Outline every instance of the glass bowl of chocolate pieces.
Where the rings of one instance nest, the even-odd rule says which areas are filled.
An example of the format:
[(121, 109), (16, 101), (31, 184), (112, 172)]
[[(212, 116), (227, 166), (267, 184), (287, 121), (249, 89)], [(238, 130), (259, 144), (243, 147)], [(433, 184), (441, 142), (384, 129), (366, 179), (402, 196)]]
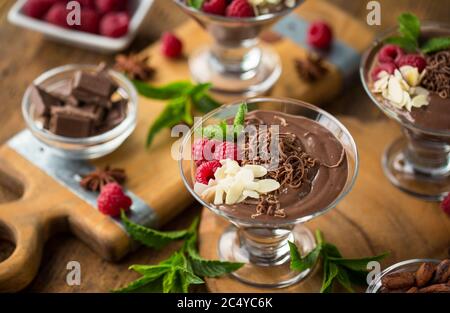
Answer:
[(397, 263), (387, 268), (378, 275), (369, 285), (366, 293), (450, 293), (450, 259), (439, 260), (433, 259), (412, 259)]
[(22, 112), (27, 126), (37, 140), (53, 153), (65, 158), (74, 159), (94, 159), (108, 154), (115, 150), (130, 136), (136, 125), (138, 95), (132, 83), (123, 75), (113, 70), (107, 68), (104, 64), (96, 65), (76, 65), (72, 64), (55, 68), (42, 74), (27, 88), (22, 101)]

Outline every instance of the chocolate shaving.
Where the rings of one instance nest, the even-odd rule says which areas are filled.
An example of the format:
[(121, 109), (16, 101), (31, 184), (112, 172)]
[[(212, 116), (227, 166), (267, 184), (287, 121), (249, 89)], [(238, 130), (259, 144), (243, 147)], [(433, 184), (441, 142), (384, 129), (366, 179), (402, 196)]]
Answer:
[(279, 194), (287, 188), (296, 189), (304, 188), (310, 191), (312, 182), (320, 166), (331, 168), (339, 167), (344, 161), (346, 154), (343, 148), (340, 158), (335, 164), (331, 165), (326, 164), (311, 156), (305, 151), (301, 141), (295, 134), (287, 132), (278, 134), (278, 145), (277, 149), (279, 154), (278, 167), (274, 169), (270, 169), (270, 165), (272, 161), (270, 151), (272, 142), (271, 141), (273, 135), (269, 127), (262, 129), (257, 126), (263, 123), (255, 124), (257, 131), (251, 134), (247, 134), (242, 149), (242, 165), (251, 164), (262, 165), (269, 169), (265, 177), (273, 179), (280, 183), (280, 189), (265, 195), (261, 195), (256, 205), (256, 211), (252, 216), (253, 219), (261, 215), (267, 215), (284, 218), (286, 217), (286, 213), (280, 204), (279, 198)]
[(323, 59), (319, 55), (309, 53), (306, 58), (302, 59), (297, 59), (293, 62), (295, 62), (295, 67), (300, 78), (307, 82), (311, 83), (315, 82), (324, 76), (328, 71), (328, 70), (324, 65)]
[(422, 85), (428, 90), (437, 93), (441, 98), (446, 99), (450, 98), (450, 50), (444, 50), (427, 56), (427, 65), (425, 69), (425, 74), (422, 80)]
[(124, 170), (119, 168), (112, 168), (108, 165), (102, 170), (98, 169), (90, 173), (83, 177), (83, 178), (80, 182), (80, 186), (87, 190), (96, 192), (100, 191), (106, 184), (115, 182), (122, 185), (126, 180), (127, 176)]
[(116, 63), (115, 62), (114, 68), (119, 71), (123, 72), (131, 78), (144, 81), (148, 81), (153, 77), (155, 73), (155, 69), (148, 65), (148, 61), (149, 57), (147, 56), (142, 57), (135, 54), (131, 54), (127, 56), (122, 54), (118, 54), (115, 59)]

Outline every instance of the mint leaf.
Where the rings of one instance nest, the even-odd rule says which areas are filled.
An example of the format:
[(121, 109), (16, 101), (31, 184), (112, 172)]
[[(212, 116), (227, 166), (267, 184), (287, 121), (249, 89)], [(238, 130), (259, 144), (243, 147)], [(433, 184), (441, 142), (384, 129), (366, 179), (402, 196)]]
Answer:
[(112, 292), (117, 293), (142, 292), (152, 292), (159, 293), (163, 291), (162, 286), (162, 277), (159, 277), (155, 279), (154, 277), (146, 277), (144, 276), (134, 281), (128, 285), (122, 288), (113, 290)]
[(399, 31), (400, 33), (403, 37), (408, 39), (416, 43), (416, 46), (420, 33), (420, 20), (414, 14), (410, 13), (403, 13), (398, 17)]
[(354, 291), (353, 287), (352, 289), (352, 284), (349, 276), (346, 269), (340, 267), (338, 273), (336, 277), (337, 281), (349, 292), (353, 293)]
[(394, 36), (392, 37), (387, 38), (383, 41), (386, 43), (394, 44), (399, 46), (405, 50), (409, 52), (413, 52), (417, 50), (417, 42), (409, 38), (405, 37)]
[(160, 131), (165, 128), (169, 128), (183, 121), (189, 124), (192, 124), (192, 119), (187, 117), (188, 105), (188, 100), (186, 96), (182, 96), (177, 98), (173, 99), (168, 103), (164, 109), (151, 126), (148, 133), (146, 145), (149, 147), (153, 140), (155, 135)]
[(244, 101), (239, 107), (235, 116), (235, 118), (233, 124), (234, 128), (241, 126), (244, 126), (245, 118), (245, 116), (248, 111), (247, 105)]
[(310, 252), (303, 258), (301, 257), (295, 244), (289, 241), (288, 243), (289, 245), (291, 256), (291, 261), (290, 265), (291, 269), (301, 272), (305, 270), (313, 267), (316, 263), (320, 255), (322, 247), (321, 245), (318, 245)]
[(328, 259), (334, 263), (338, 264), (355, 271), (367, 271), (367, 264), (371, 261), (380, 261), (390, 254), (386, 252), (377, 256), (352, 259), (336, 257), (329, 257)]
[(435, 37), (437, 38), (432, 38), (425, 42), (421, 48), (421, 51), (426, 54), (439, 51), (442, 50), (449, 49), (450, 47), (450, 37)]
[(196, 275), (208, 277), (216, 277), (224, 275), (239, 269), (245, 264), (239, 263), (227, 262), (215, 260), (209, 260), (203, 259), (198, 253), (197, 244), (198, 234), (194, 232), (186, 242), (186, 250), (190, 259), (193, 270)]
[(203, 4), (204, 0), (188, 0), (187, 2), (189, 6), (190, 6), (196, 9), (201, 9), (201, 8)]
[(196, 109), (203, 113), (207, 113), (219, 107), (220, 107), (221, 104), (205, 93), (198, 93), (192, 95), (192, 100), (194, 105)]
[(146, 246), (157, 249), (159, 249), (163, 247), (172, 241), (181, 239), (185, 238), (188, 233), (186, 230), (176, 231), (170, 231), (166, 232), (158, 231), (136, 224), (129, 220), (124, 212), (122, 210), (121, 215), (122, 221), (127, 231), (132, 238)]
[(128, 268), (131, 270), (133, 270), (138, 273), (144, 276), (150, 277), (154, 277), (156, 278), (161, 276), (171, 269), (171, 265), (169, 264), (162, 264), (158, 265), (133, 265)]
[(145, 97), (153, 99), (166, 100), (183, 96), (190, 93), (193, 87), (192, 83), (188, 81), (183, 81), (175, 82), (159, 87), (152, 86), (147, 83), (137, 80), (133, 80), (133, 83), (137, 90), (139, 94)]
[(220, 125), (208, 125), (202, 129), (202, 136), (208, 139), (216, 139), (220, 141), (224, 140), (226, 137), (226, 130)]
[(328, 261), (329, 260), (325, 260), (324, 263), (324, 274), (322, 286), (320, 292), (323, 293), (327, 293), (332, 291), (332, 288), (333, 282), (337, 275), (338, 275), (339, 269), (337, 265)]

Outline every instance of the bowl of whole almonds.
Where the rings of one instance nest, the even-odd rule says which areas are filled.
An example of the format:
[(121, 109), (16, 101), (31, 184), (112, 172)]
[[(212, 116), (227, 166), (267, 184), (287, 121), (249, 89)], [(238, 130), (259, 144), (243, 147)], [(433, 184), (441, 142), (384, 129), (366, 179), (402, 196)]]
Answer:
[(439, 260), (431, 259), (413, 259), (400, 262), (393, 265), (384, 270), (369, 286), (366, 292), (369, 293), (450, 293), (450, 259)]

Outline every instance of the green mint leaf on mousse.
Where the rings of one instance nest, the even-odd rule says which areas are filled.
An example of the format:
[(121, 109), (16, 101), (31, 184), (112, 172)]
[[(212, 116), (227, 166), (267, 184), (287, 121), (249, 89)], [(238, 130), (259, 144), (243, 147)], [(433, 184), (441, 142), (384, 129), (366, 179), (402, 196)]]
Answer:
[(232, 125), (227, 125), (226, 121), (222, 120), (219, 124), (209, 125), (201, 129), (202, 136), (209, 139), (226, 140), (232, 140), (236, 137), (242, 132), (244, 125), (246, 113), (248, 112), (247, 103), (242, 103), (238, 108)]
[(402, 13), (398, 18), (399, 32), (404, 38), (408, 38), (416, 42), (416, 45), (420, 34), (420, 21), (418, 17), (411, 13)]
[(168, 232), (162, 232), (147, 228), (129, 221), (124, 212), (122, 212), (122, 220), (125, 226), (132, 238), (151, 247), (161, 246), (161, 244), (155, 244), (155, 241), (163, 241), (168, 242), (179, 239), (187, 239), (181, 249), (172, 254), (169, 258), (156, 265), (133, 265), (128, 268), (142, 275), (142, 276), (125, 287), (113, 291), (116, 292), (162, 292), (166, 293), (175, 292), (188, 292), (191, 285), (204, 283), (203, 279), (199, 276), (210, 277), (217, 277), (231, 272), (239, 268), (244, 264), (217, 261), (213, 260), (205, 260), (199, 256), (197, 248), (198, 230), (199, 218), (195, 219), (187, 230)]
[(172, 241), (182, 239), (186, 237), (189, 232), (185, 230), (164, 232), (151, 229), (132, 222), (127, 217), (123, 210), (121, 216), (122, 221), (127, 231), (131, 236), (132, 238), (146, 246), (157, 249), (159, 249), (163, 247)]
[(189, 6), (190, 6), (196, 9), (201, 9), (201, 8), (203, 4), (204, 0), (188, 0), (187, 2)]
[(422, 45), (421, 50), (422, 52), (426, 54), (443, 50), (448, 49), (450, 49), (450, 37), (435, 37), (437, 38), (432, 38), (427, 41)]
[(394, 44), (399, 46), (403, 49), (409, 52), (413, 52), (417, 50), (417, 43), (414, 41), (410, 39), (405, 37), (393, 36), (394, 37), (390, 37), (384, 40), (385, 43)]
[(291, 269), (301, 272), (307, 269), (311, 269), (317, 262), (320, 258), (322, 260), (323, 276), (322, 286), (320, 292), (325, 293), (332, 292), (333, 286), (336, 281), (348, 291), (353, 292), (353, 284), (361, 285), (366, 284), (366, 277), (368, 273), (367, 266), (368, 262), (373, 261), (379, 261), (386, 257), (389, 253), (384, 253), (376, 256), (352, 259), (344, 258), (336, 246), (325, 241), (321, 232), (317, 229), (315, 236), (318, 245), (310, 252), (306, 256), (302, 257), (294, 243), (289, 242), (289, 246), (291, 255)]

